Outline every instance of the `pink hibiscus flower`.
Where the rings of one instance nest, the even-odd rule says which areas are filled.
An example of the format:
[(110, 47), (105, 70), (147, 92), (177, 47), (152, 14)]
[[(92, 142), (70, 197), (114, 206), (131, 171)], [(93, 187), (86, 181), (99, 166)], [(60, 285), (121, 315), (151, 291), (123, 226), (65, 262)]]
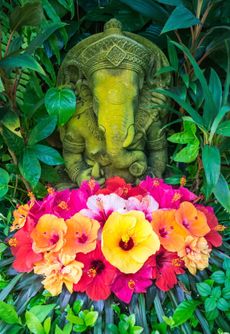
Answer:
[(145, 293), (148, 287), (152, 286), (152, 270), (151, 266), (147, 265), (144, 265), (139, 271), (134, 274), (126, 274), (119, 272), (112, 286), (112, 292), (121, 300), (126, 303), (130, 303), (131, 299), (132, 299), (133, 293)]
[(97, 220), (99, 222), (103, 225), (106, 221), (112, 212), (116, 211), (121, 213), (126, 212), (126, 202), (127, 201), (115, 194), (111, 194), (107, 195), (99, 194), (100, 195), (95, 195), (88, 198), (87, 205), (87, 209), (84, 209), (80, 211), (81, 214), (93, 219)]
[(152, 212), (157, 210), (159, 206), (159, 205), (152, 196), (148, 195), (144, 196), (143, 198), (143, 196), (129, 197), (126, 204), (127, 211), (136, 210), (141, 211), (144, 213), (147, 220), (152, 221)]

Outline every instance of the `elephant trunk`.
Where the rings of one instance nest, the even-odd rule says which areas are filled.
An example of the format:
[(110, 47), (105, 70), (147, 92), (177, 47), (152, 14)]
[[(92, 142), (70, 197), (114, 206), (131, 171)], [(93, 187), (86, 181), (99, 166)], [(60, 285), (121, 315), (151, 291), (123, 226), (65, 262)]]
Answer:
[[(142, 151), (134, 150), (129, 151), (127, 148), (132, 144), (135, 134), (134, 123), (133, 110), (131, 110), (129, 114), (128, 112), (122, 113), (120, 109), (120, 113), (110, 113), (110, 117), (104, 118), (104, 122), (100, 122), (99, 127), (105, 132), (106, 146), (107, 152), (111, 160), (114, 167), (118, 169), (123, 169), (128, 168), (131, 174), (136, 177), (142, 175), (145, 171), (147, 167), (147, 164), (145, 155)], [(101, 113), (104, 115), (106, 113)]]

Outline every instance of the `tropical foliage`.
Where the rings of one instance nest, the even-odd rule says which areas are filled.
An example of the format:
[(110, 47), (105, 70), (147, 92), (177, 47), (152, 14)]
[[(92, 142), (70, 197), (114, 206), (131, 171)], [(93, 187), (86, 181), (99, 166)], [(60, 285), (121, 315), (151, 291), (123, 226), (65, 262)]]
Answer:
[[(222, 334), (229, 331), (230, 307), (229, 290), (230, 286), (229, 231), (230, 193), (229, 189), (230, 133), (230, 112), (229, 98), (230, 76), (230, 8), (228, 1), (222, 0), (57, 0), (49, 1), (3, 0), (0, 5), (0, 146), (1, 165), (0, 171), (0, 333), (69, 334), (73, 332), (104, 333), (188, 333), (215, 333)], [(13, 212), (18, 205), (28, 201), (28, 192), (33, 192), (37, 199), (46, 197), (48, 183), (59, 189), (65, 188), (67, 180), (63, 171), (63, 162), (57, 128), (66, 123), (75, 111), (75, 93), (67, 87), (56, 87), (57, 71), (67, 51), (81, 40), (94, 33), (102, 31), (104, 22), (113, 17), (121, 21), (125, 30), (137, 33), (156, 43), (167, 55), (170, 65), (157, 73), (171, 72), (173, 76), (172, 86), (163, 92), (171, 101), (167, 123), (169, 160), (165, 178), (167, 183), (176, 186), (187, 182), (187, 187), (215, 209), (219, 222), (227, 228), (223, 233), (223, 245), (218, 250), (214, 250), (207, 269), (197, 274), (195, 278), (188, 274), (179, 275), (179, 284), (165, 294), (155, 287), (151, 287), (146, 296), (135, 294), (129, 306), (109, 300), (93, 302), (81, 294), (70, 295), (65, 291), (58, 297), (53, 297), (46, 291), (42, 291), (40, 278), (30, 273), (18, 273), (10, 267), (13, 260), (8, 243), (11, 233), (10, 228), (13, 218)]]

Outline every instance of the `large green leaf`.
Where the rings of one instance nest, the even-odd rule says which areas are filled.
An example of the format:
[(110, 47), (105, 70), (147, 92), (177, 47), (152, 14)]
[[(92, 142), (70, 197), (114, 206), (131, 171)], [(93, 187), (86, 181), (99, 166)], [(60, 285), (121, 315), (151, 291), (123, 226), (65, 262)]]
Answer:
[(64, 161), (59, 152), (54, 149), (53, 148), (48, 146), (38, 144), (33, 147), (33, 151), (36, 155), (38, 159), (48, 165), (59, 165), (64, 163)]
[(10, 177), (7, 171), (1, 168), (0, 169), (0, 198), (1, 198), (7, 193), (8, 189), (8, 185), (10, 178)]
[(226, 121), (220, 124), (217, 129), (216, 132), (218, 134), (228, 137), (230, 137), (230, 120), (229, 120), (227, 121)]
[(76, 98), (75, 94), (71, 89), (67, 88), (52, 88), (47, 91), (45, 98), (45, 105), (49, 115), (56, 115), (58, 118), (58, 125), (62, 126), (72, 117), (76, 110)]
[(209, 88), (212, 94), (213, 98), (214, 101), (216, 105), (216, 109), (219, 110), (221, 106), (222, 100), (222, 86), (221, 81), (218, 75), (214, 69), (211, 69), (209, 83)]
[(8, 324), (20, 324), (20, 320), (15, 309), (13, 305), (8, 304), (2, 301), (0, 301), (0, 319)]
[(32, 187), (35, 187), (37, 184), (39, 180), (41, 173), (41, 167), (39, 162), (35, 154), (32, 149), (28, 147), (24, 151), (23, 158), (22, 156), (22, 161), (20, 161), (19, 166), (20, 171), (24, 178), (30, 183)]
[(164, 26), (160, 34), (165, 33), (174, 30), (187, 28), (200, 23), (200, 20), (190, 11), (185, 7), (182, 5), (180, 5), (174, 9)]
[(10, 150), (16, 154), (16, 156), (20, 156), (21, 155), (23, 151), (24, 145), (23, 139), (17, 135), (13, 132), (8, 129), (7, 127), (3, 126), (2, 127), (2, 135), (6, 143)]
[(226, 180), (222, 174), (221, 173), (218, 181), (213, 191), (216, 198), (227, 211), (230, 212), (230, 192), (228, 184)]
[(221, 161), (220, 153), (218, 148), (214, 146), (206, 145), (205, 145), (202, 150), (202, 161), (204, 168), (207, 184), (207, 196), (209, 196), (212, 192), (214, 188), (218, 181), (220, 175)]
[(168, 16), (168, 14), (167, 12), (162, 6), (151, 0), (134, 0), (136, 1), (130, 0), (121, 0), (121, 2), (127, 5), (136, 11), (147, 17), (154, 19), (154, 21), (158, 21), (157, 22), (166, 20)]
[(39, 305), (33, 306), (30, 310), (30, 312), (34, 314), (41, 323), (44, 321), (49, 314), (54, 308), (57, 305), (55, 304), (51, 304), (47, 305)]
[(29, 45), (26, 51), (31, 54), (32, 53), (44, 43), (55, 31), (66, 25), (66, 23), (62, 22), (55, 22), (49, 24), (44, 31), (43, 31), (36, 36)]
[(4, 69), (5, 70), (9, 70), (15, 68), (20, 68), (18, 67), (27, 68), (36, 71), (44, 75), (46, 75), (43, 69), (35, 59), (30, 55), (26, 53), (24, 53), (22, 54), (13, 56), (9, 56), (0, 60), (0, 68)]
[(28, 143), (29, 145), (33, 145), (42, 140), (46, 138), (53, 133), (57, 123), (57, 117), (55, 116), (51, 116), (43, 119), (32, 129), (28, 139)]
[(10, 26), (12, 30), (17, 30), (24, 26), (37, 26), (41, 23), (43, 16), (43, 12), (41, 3), (37, 1), (38, 2), (29, 2), (22, 7), (16, 7), (10, 16)]
[(214, 135), (216, 133), (217, 129), (218, 128), (220, 123), (226, 114), (227, 113), (230, 111), (230, 105), (224, 105), (226, 106), (222, 106), (220, 110), (216, 116), (211, 126), (210, 134), (209, 139), (209, 143), (211, 143)]
[(37, 317), (32, 312), (28, 311), (27, 311), (25, 315), (26, 320), (26, 324), (29, 329), (31, 333), (36, 334), (46, 334), (41, 323)]
[[(183, 52), (184, 52), (187, 57), (192, 65), (193, 66), (194, 72), (201, 85), (203, 92), (205, 100), (205, 110), (204, 112), (205, 116), (204, 118), (203, 116), (204, 123), (209, 129), (211, 124), (210, 124), (212, 119), (216, 116), (217, 112), (217, 109), (211, 93), (207, 82), (202, 70), (200, 68), (198, 64), (187, 47), (186, 46), (173, 41), (172, 42), (173, 44)], [(206, 118), (206, 113), (209, 116), (207, 117)]]
[(187, 113), (191, 116), (194, 121), (198, 126), (203, 127), (203, 120), (201, 116), (199, 114), (190, 104), (183, 100), (175, 93), (168, 90), (162, 89), (155, 89), (154, 91), (158, 92), (171, 98), (177, 102), (183, 109), (187, 111)]
[(193, 300), (186, 300), (184, 301), (178, 305), (173, 315), (173, 317), (174, 323), (172, 327), (176, 327), (182, 324), (188, 320), (193, 314), (200, 302)]

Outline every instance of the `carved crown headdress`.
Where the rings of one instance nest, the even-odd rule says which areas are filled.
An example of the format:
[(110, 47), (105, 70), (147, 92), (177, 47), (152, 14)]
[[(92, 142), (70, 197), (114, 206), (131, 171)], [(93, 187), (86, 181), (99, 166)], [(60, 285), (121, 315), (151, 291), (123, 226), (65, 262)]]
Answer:
[[(120, 68), (133, 70), (142, 75), (146, 75), (149, 81), (153, 80), (154, 73), (160, 68), (168, 65), (167, 59), (163, 53), (155, 44), (141, 36), (128, 32), (123, 32), (121, 23), (117, 19), (112, 19), (104, 25), (104, 32), (93, 35), (81, 41), (68, 52), (61, 66), (58, 76), (58, 84), (73, 84), (74, 86), (79, 78), (84, 77), (89, 78), (94, 71), (102, 69), (113, 69)], [(169, 84), (170, 76), (164, 74), (158, 77), (158, 83), (162, 80), (162, 86)]]

